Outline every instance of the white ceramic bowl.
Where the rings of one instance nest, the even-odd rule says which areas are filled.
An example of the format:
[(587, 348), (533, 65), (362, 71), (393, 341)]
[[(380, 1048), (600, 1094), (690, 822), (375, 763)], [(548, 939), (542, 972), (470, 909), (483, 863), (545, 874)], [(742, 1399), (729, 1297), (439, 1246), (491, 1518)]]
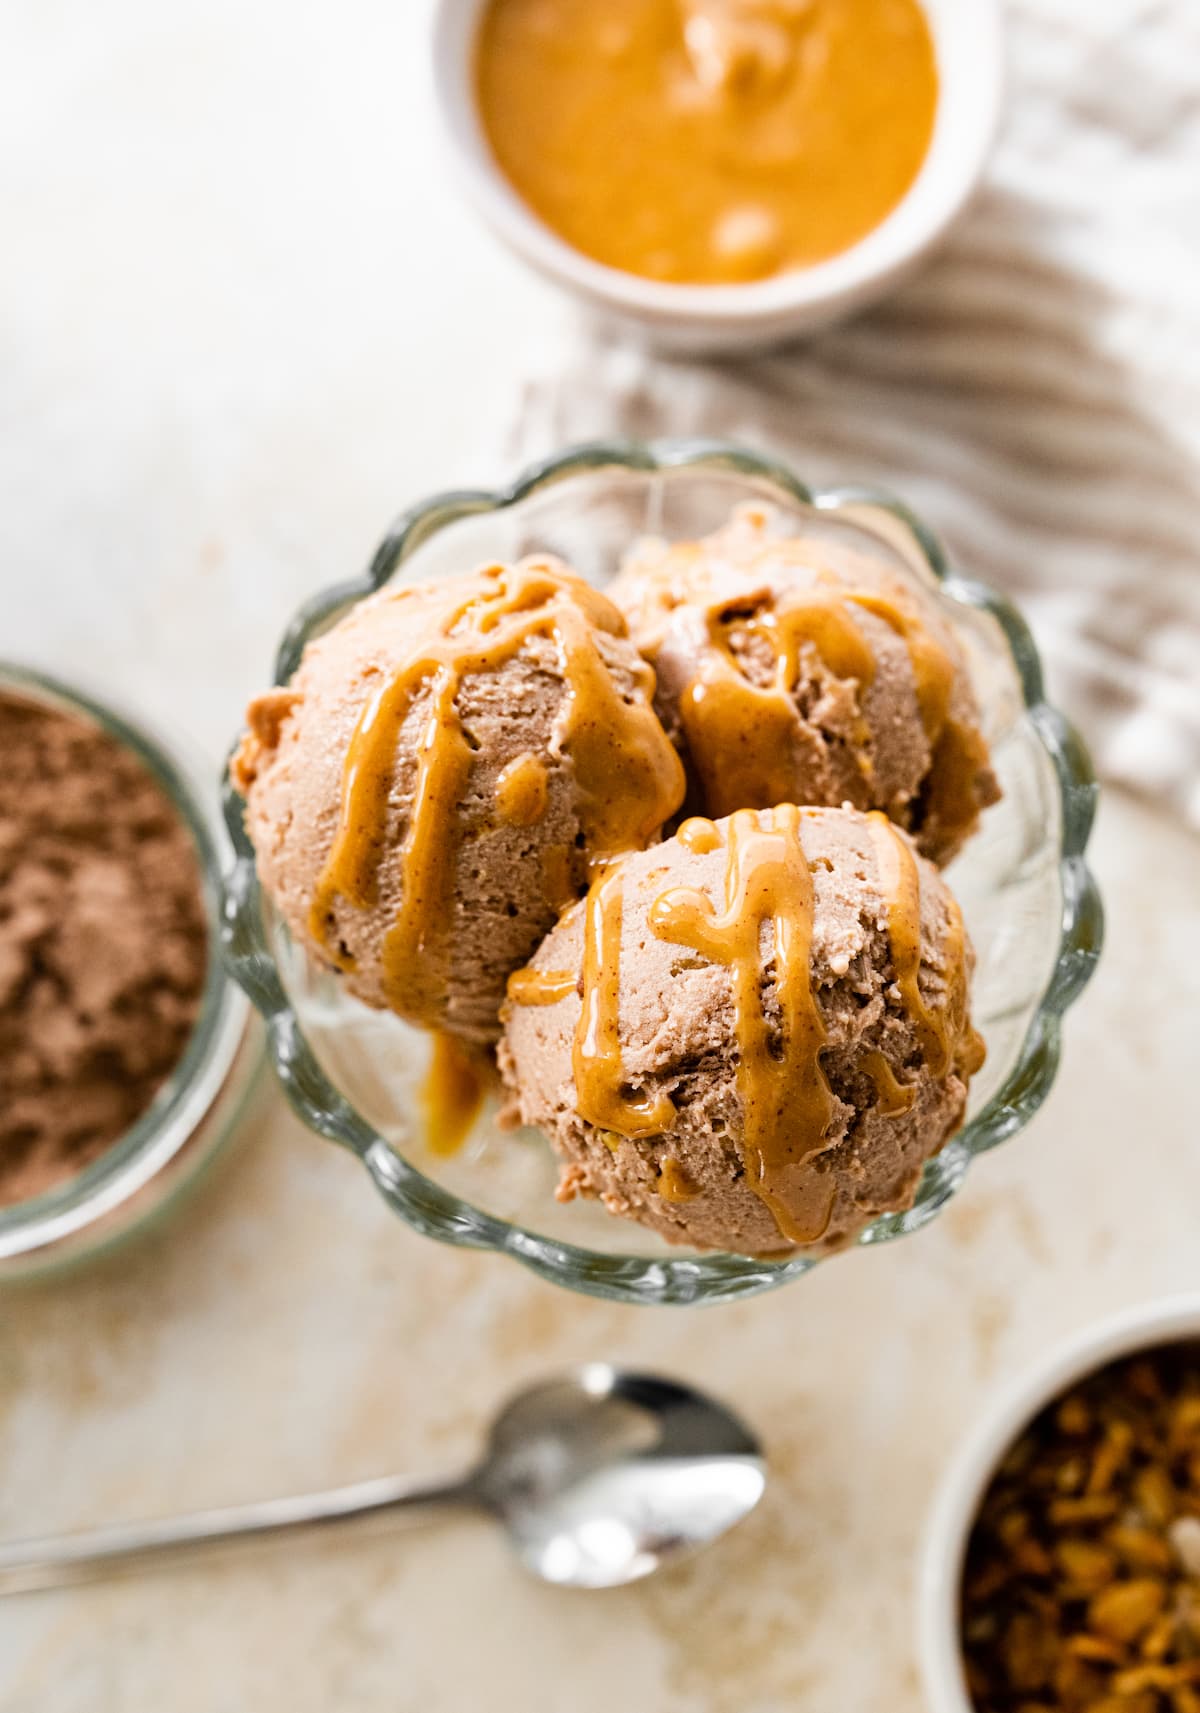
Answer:
[(1184, 1295), (1132, 1308), (1079, 1333), (1002, 1391), (994, 1399), (949, 1470), (936, 1501), (926, 1535), (918, 1581), (918, 1622), (920, 1658), (928, 1713), (976, 1713), (965, 1684), (959, 1641), (959, 1592), (966, 1547), (979, 1504), (1001, 1458), (1021, 1432), (1042, 1408), (1077, 1380), (1133, 1352), (1187, 1339), (1200, 1339), (1200, 1295)]
[(581, 254), (544, 225), (520, 198), (494, 160), (480, 125), (473, 87), (474, 38), (486, 0), (437, 0), (433, 45), (436, 92), (451, 153), (468, 196), (496, 234), (525, 261), (596, 308), (639, 328), (659, 346), (696, 351), (753, 347), (801, 335), (847, 315), (888, 292), (930, 251), (962, 210), (981, 175), (996, 128), (1003, 80), (1002, 0), (922, 0), (933, 30), (941, 88), (930, 151), (911, 189), (884, 222), (847, 251), (813, 266), (744, 285), (690, 286), (649, 281), (606, 266)]

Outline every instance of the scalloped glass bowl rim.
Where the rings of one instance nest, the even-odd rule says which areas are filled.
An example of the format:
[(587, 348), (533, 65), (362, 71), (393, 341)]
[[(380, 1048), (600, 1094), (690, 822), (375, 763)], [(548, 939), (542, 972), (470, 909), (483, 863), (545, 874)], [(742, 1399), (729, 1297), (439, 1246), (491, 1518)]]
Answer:
[[(1103, 920), (1099, 898), (1084, 856), (1095, 810), (1096, 784), (1084, 745), (1063, 715), (1046, 702), (1040, 661), (1027, 625), (1009, 602), (986, 585), (956, 576), (937, 538), (906, 506), (887, 493), (865, 487), (811, 488), (771, 458), (719, 440), (673, 440), (645, 444), (615, 440), (578, 446), (526, 469), (507, 489), (446, 491), (405, 511), (387, 534), (364, 577), (328, 588), (302, 607), (285, 634), (276, 661), (276, 682), (290, 678), (307, 641), (345, 605), (380, 588), (418, 547), (456, 520), (511, 508), (563, 480), (612, 470), (644, 475), (710, 470), (769, 484), (785, 499), (827, 513), (866, 507), (889, 514), (908, 530), (948, 596), (995, 618), (1010, 649), (1029, 717), (1055, 772), (1062, 807), (1061, 873), (1063, 913), (1057, 959), (1020, 1054), (1003, 1086), (927, 1168), (917, 1203), (909, 1212), (882, 1217), (860, 1233), (859, 1244), (876, 1244), (917, 1229), (931, 1219), (959, 1188), (971, 1159), (1020, 1130), (1044, 1100), (1057, 1071), (1062, 1016), (1083, 989), (1099, 954)], [(776, 1287), (811, 1270), (820, 1256), (768, 1261), (733, 1255), (654, 1257), (600, 1254), (540, 1236), (473, 1207), (430, 1181), (398, 1154), (352, 1107), (325, 1076), (304, 1037), (268, 948), (252, 849), (244, 828), (241, 800), (226, 777), (223, 803), (236, 858), (225, 884), (225, 947), (231, 970), (268, 1022), (269, 1049), (289, 1102), (308, 1126), (358, 1155), (385, 1200), (415, 1230), (445, 1243), (508, 1254), (553, 1282), (608, 1299), (655, 1304), (726, 1300)]]

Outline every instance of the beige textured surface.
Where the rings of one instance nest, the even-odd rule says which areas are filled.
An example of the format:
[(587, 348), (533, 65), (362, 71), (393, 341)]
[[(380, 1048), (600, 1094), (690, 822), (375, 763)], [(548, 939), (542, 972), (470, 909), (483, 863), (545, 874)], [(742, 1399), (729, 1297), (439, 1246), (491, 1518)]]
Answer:
[[(840, 1259), (779, 1296), (705, 1315), (612, 1308), (560, 1295), (505, 1262), (439, 1250), (395, 1224), (345, 1158), (269, 1106), (223, 1174), (171, 1225), (128, 1256), (59, 1284), (0, 1297), (0, 1531), (6, 1536), (454, 1462), (499, 1394), (525, 1377), (585, 1356), (631, 1359), (692, 1375), (736, 1398), (772, 1443), (773, 1483), (761, 1513), (720, 1551), (664, 1583), (608, 1598), (574, 1598), (533, 1587), (510, 1570), (488, 1530), (461, 1523), (388, 1544), (297, 1550), (268, 1561), (0, 1606), (0, 1706), (8, 1713), (610, 1713), (621, 1706), (663, 1713), (917, 1713), (909, 1600), (912, 1552), (937, 1470), (991, 1382), (1111, 1305), (1196, 1282), (1195, 1020), (1200, 1002), (1196, 842), (1113, 794), (1097, 848), (1113, 919), (1107, 963), (1068, 1031), (1066, 1067), (1051, 1105), (1024, 1137), (985, 1161), (939, 1226), (891, 1249)], [(329, 12), (325, 6), (73, 1), (14, 17), (0, 73), (0, 191), (13, 258), (0, 273), (0, 544), (6, 606), (3, 647), (82, 671), (176, 721), (217, 758), (265, 670), (285, 611), (319, 584), (357, 568), (395, 507), (429, 487), (487, 476), (486, 415), (505, 400), (520, 339), (555, 311), (545, 293), (512, 272), (431, 179), (418, 84), (422, 4)]]

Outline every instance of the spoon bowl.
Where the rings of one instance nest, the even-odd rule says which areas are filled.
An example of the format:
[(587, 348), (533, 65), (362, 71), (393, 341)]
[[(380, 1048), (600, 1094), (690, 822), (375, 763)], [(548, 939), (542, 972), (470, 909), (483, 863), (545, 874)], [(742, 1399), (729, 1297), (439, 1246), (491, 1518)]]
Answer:
[(477, 1481), (482, 1497), (503, 1521), (517, 1556), (534, 1574), (556, 1585), (588, 1588), (613, 1587), (637, 1580), (716, 1539), (755, 1507), (765, 1487), (765, 1464), (757, 1439), (729, 1409), (696, 1391), (664, 1379), (593, 1364), (520, 1394), (497, 1418)]

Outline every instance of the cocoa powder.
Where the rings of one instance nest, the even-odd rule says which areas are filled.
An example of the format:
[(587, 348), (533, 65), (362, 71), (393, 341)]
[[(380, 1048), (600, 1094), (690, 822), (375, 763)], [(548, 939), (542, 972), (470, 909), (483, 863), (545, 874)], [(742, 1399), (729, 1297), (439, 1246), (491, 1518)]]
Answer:
[(137, 756), (91, 721), (0, 690), (0, 1206), (42, 1194), (95, 1160), (144, 1113), (179, 1060), (196, 1020), (206, 973), (207, 932), (200, 866), (191, 835), (163, 790)]

